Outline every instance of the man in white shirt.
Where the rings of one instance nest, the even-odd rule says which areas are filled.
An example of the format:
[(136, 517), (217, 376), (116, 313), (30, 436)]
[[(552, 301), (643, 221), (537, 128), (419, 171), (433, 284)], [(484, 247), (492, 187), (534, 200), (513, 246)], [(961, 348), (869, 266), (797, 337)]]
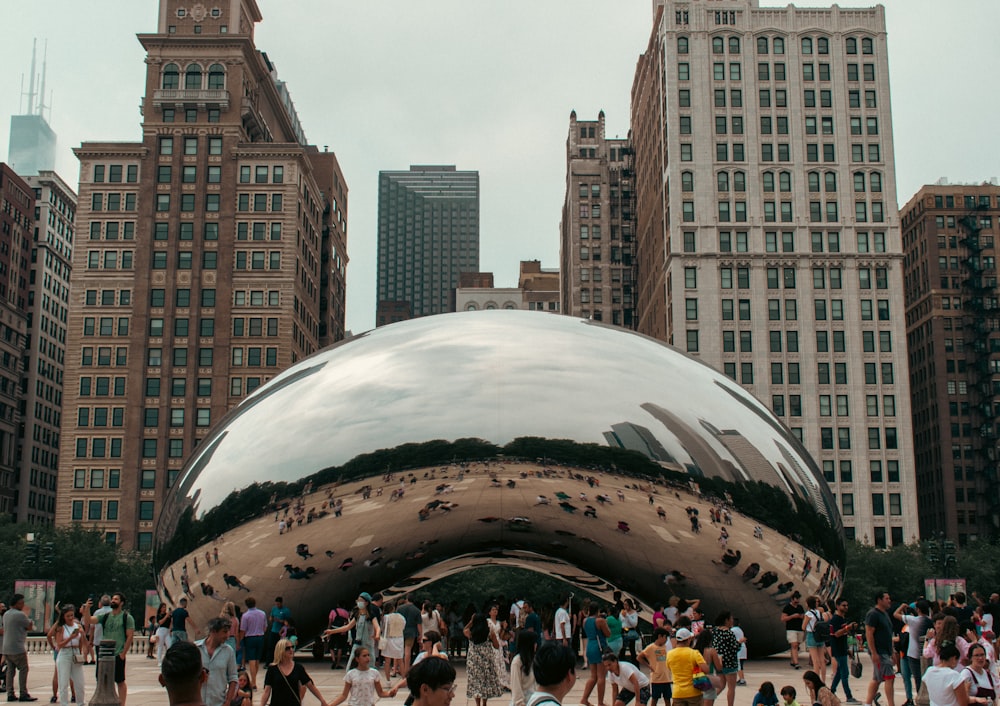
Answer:
[(570, 646), (570, 641), (572, 629), (571, 624), (571, 620), (568, 608), (571, 599), (571, 595), (567, 595), (555, 613), (554, 620), (554, 632), (556, 641), (566, 646)]

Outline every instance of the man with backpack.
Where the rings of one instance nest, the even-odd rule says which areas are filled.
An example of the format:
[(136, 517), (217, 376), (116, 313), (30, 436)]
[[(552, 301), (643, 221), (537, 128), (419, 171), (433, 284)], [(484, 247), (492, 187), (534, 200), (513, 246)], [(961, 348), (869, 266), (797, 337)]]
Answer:
[(103, 629), (102, 639), (114, 641), (114, 652), (115, 658), (114, 677), (120, 705), (126, 706), (127, 688), (125, 670), (127, 655), (131, 649), (135, 627), (134, 619), (124, 607), (125, 601), (124, 595), (119, 592), (114, 592), (111, 598), (111, 611), (99, 616), (90, 614), (91, 599), (82, 606), (81, 617), (84, 624), (100, 625)]

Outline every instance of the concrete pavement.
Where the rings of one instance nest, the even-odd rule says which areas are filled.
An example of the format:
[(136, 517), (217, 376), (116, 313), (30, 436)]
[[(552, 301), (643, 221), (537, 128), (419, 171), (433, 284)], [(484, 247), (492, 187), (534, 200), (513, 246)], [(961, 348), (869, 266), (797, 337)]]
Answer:
[[(762, 681), (771, 681), (778, 691), (784, 685), (794, 685), (803, 704), (805, 689), (802, 679), (806, 666), (797, 671), (791, 668), (786, 654), (764, 659), (754, 660), (745, 663), (745, 677), (748, 685), (736, 688), (735, 706), (751, 706), (756, 689)], [(128, 697), (126, 706), (167, 706), (166, 692), (157, 682), (158, 671), (155, 660), (146, 659), (142, 654), (129, 656), (127, 668)], [(343, 669), (331, 670), (328, 661), (314, 662), (308, 654), (300, 653), (297, 657), (328, 701), (341, 693), (345, 673)], [(52, 694), (51, 683), (54, 667), (51, 655), (30, 654), (29, 689), (31, 694), (39, 698), (38, 704), (47, 704)], [(476, 703), (466, 697), (465, 665), (459, 660), (455, 665), (458, 673), (456, 694), (452, 706), (463, 706)], [(863, 700), (872, 668), (866, 655), (861, 657), (866, 668), (862, 679), (851, 679), (854, 697)], [(564, 702), (569, 706), (579, 703), (588, 672), (580, 668), (577, 672), (577, 684)], [(86, 673), (87, 701), (93, 696), (96, 681), (93, 667), (88, 666)], [(382, 706), (402, 706), (407, 693), (404, 686), (394, 698), (381, 700)], [(896, 706), (901, 706), (905, 698), (901, 678), (896, 678)], [(506, 696), (490, 701), (495, 706), (507, 706), (510, 699)], [(312, 695), (307, 693), (303, 704), (318, 703)], [(715, 704), (726, 706), (724, 693)], [(610, 706), (610, 684), (605, 698)], [(805, 655), (801, 655), (800, 664), (807, 665)], [(828, 672), (827, 684), (832, 681), (832, 674)], [(262, 675), (258, 677), (258, 685), (263, 685)], [(596, 705), (596, 693), (590, 698)], [(838, 688), (838, 696), (844, 697), (842, 691)]]

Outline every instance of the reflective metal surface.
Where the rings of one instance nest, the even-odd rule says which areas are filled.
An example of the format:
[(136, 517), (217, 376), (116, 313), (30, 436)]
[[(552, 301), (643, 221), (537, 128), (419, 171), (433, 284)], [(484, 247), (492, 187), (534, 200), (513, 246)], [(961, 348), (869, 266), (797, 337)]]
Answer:
[[(619, 587), (649, 607), (674, 595), (700, 599), (709, 620), (719, 609), (733, 609), (750, 635), (752, 652), (762, 655), (784, 647), (784, 626), (776, 617), (790, 590), (833, 595), (841, 589), (842, 527), (832, 497), (811, 457), (767, 408), (722, 374), (657, 341), (618, 329), (568, 317), (521, 311), (483, 311), (433, 316), (384, 327), (329, 348), (297, 364), (254, 393), (221, 422), (191, 460), (167, 499), (156, 534), (162, 593), (170, 600), (180, 596), (185, 565), (193, 618), (200, 624), (218, 612), (220, 597), (242, 601), (244, 583), (265, 609), (280, 594), (306, 637), (323, 628), (328, 611), (340, 600), (352, 600), (363, 590), (396, 594), (471, 566), (506, 562), (554, 575), (604, 597)], [(717, 525), (711, 519), (713, 506), (723, 508)]]

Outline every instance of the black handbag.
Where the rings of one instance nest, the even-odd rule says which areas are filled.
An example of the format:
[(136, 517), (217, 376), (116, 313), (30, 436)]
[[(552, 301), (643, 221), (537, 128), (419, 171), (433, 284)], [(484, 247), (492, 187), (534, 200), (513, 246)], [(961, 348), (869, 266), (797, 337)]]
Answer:
[(850, 673), (855, 678), (861, 678), (863, 671), (863, 666), (856, 650), (851, 653), (850, 662)]

